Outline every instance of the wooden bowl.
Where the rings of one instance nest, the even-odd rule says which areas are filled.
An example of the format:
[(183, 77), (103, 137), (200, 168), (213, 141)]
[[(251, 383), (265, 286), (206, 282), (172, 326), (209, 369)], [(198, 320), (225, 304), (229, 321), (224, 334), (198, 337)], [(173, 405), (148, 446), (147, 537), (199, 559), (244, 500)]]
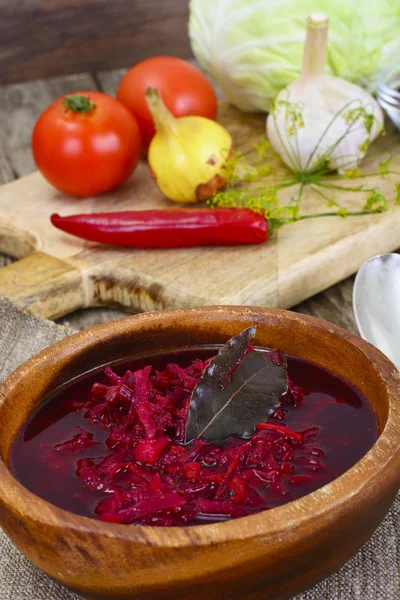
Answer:
[[(379, 351), (351, 333), (320, 320), (286, 311), (224, 306), (163, 311), (130, 317), (76, 334), (48, 348), (25, 363), (0, 386), (0, 525), (25, 556), (51, 577), (88, 599), (189, 599), (196, 600), (247, 599), (286, 599), (310, 586), (336, 570), (355, 553), (371, 535), (387, 512), (397, 493), (400, 483), (400, 430), (399, 373)], [(26, 490), (8, 470), (9, 445), (32, 410), (54, 388), (83, 372), (110, 361), (213, 343), (222, 343), (251, 324), (257, 324), (257, 345), (278, 347), (285, 352), (322, 365), (357, 386), (372, 401), (378, 416), (381, 434), (375, 445), (356, 465), (328, 485), (302, 498), (272, 510), (231, 521), (191, 527), (165, 528), (110, 524), (79, 516), (55, 507)]]

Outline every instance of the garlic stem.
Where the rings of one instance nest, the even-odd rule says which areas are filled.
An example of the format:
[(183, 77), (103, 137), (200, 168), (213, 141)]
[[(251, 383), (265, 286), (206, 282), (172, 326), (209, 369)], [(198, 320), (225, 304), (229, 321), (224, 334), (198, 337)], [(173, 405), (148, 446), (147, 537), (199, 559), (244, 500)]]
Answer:
[(164, 103), (158, 90), (154, 88), (148, 87), (145, 94), (146, 101), (153, 118), (155, 126), (157, 131), (174, 130), (176, 129), (176, 119), (167, 108)]
[(328, 28), (329, 20), (328, 16), (323, 13), (312, 13), (307, 20), (307, 32), (303, 58), (302, 74), (301, 79), (323, 75), (326, 61), (327, 46)]

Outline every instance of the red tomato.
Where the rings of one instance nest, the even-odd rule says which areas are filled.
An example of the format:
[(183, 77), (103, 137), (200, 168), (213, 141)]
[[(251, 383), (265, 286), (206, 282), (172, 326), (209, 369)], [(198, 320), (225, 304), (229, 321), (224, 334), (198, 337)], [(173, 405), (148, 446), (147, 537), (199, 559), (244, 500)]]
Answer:
[(37, 167), (51, 184), (61, 191), (74, 196), (83, 197), (104, 193), (122, 184), (132, 173), (138, 161), (141, 151), (141, 139), (139, 129), (135, 119), (126, 108), (113, 98), (102, 93), (85, 91), (64, 96), (56, 100), (39, 118), (35, 125), (32, 137), (32, 150)]
[(145, 96), (146, 88), (151, 87), (158, 89), (165, 104), (175, 117), (192, 115), (201, 116), (215, 120), (217, 113), (217, 99), (212, 86), (208, 80), (197, 68), (182, 60), (174, 57), (161, 56), (144, 60), (131, 68), (121, 81), (117, 93), (117, 99), (128, 108), (136, 118), (140, 129), (144, 148), (147, 149), (155, 131), (153, 120), (146, 103)]

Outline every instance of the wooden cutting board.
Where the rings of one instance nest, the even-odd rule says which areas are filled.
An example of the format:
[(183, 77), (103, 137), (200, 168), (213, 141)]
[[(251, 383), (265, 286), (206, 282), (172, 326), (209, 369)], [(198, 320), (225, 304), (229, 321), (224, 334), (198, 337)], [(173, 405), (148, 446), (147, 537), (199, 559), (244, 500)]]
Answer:
[[(114, 248), (82, 241), (59, 231), (50, 225), (49, 216), (53, 211), (65, 215), (81, 212), (171, 207), (150, 178), (147, 165), (141, 163), (130, 181), (116, 191), (97, 198), (74, 199), (57, 192), (37, 172), (0, 187), (0, 251), (22, 259), (0, 270), (0, 293), (13, 299), (36, 314), (51, 318), (59, 317), (79, 308), (98, 305), (121, 305), (136, 311), (143, 311), (188, 305), (235, 304), (288, 308), (355, 272), (363, 261), (376, 254), (391, 251), (400, 247), (400, 207), (394, 207), (395, 188), (400, 176), (372, 177), (369, 182), (372, 187), (378, 184), (394, 206), (383, 214), (342, 219), (338, 217), (307, 220), (283, 227), (266, 244), (247, 247), (219, 247), (161, 250), (141, 250)], [(220, 121), (230, 130), (237, 148), (248, 151), (265, 133), (265, 117), (260, 115), (245, 115), (226, 105), (220, 105)], [(317, 212), (326, 209), (326, 202), (307, 188), (302, 203), (302, 212)], [(385, 149), (400, 156), (400, 134), (391, 131), (373, 147), (379, 150)], [(363, 195), (350, 192), (338, 192), (341, 203), (354, 210), (363, 206)], [(369, 172), (377, 171), (378, 159), (367, 159)], [(286, 202), (296, 190), (291, 188), (282, 197)], [(400, 160), (395, 159), (394, 163), (400, 173)], [(357, 185), (353, 179), (348, 185)]]

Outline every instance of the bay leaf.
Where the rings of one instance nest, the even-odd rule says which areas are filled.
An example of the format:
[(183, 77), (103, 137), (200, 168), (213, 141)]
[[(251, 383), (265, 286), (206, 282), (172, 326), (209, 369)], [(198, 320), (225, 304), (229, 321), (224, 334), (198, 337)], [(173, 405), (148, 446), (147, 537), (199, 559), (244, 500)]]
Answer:
[(250, 327), (228, 341), (219, 351), (204, 371), (192, 394), (185, 431), (185, 443), (199, 437), (215, 441), (221, 440), (231, 435), (250, 436), (258, 423), (266, 420), (274, 413), (288, 387), (286, 358), (282, 358), (282, 364), (276, 365), (268, 356), (266, 352), (248, 348), (256, 333), (256, 327)]

